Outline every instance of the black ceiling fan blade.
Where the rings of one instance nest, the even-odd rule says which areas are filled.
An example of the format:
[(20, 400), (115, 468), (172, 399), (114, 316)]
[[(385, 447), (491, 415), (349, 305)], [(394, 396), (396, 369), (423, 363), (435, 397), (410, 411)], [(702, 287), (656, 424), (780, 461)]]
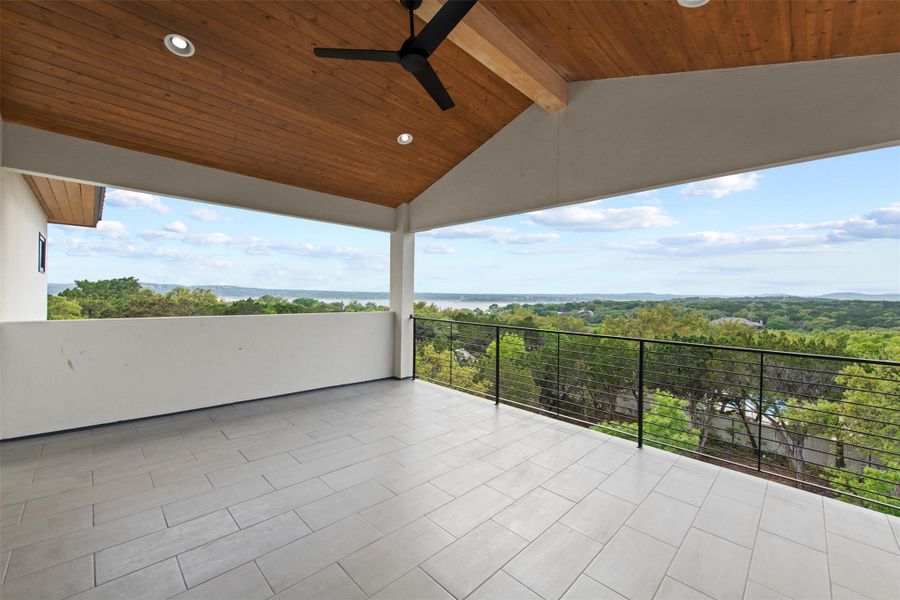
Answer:
[(314, 53), (316, 57), (379, 62), (399, 62), (399, 55), (397, 51), (354, 49), (326, 48), (315, 48)]
[(450, 95), (429, 63), (426, 61), (419, 71), (412, 73), (441, 109), (443, 112), (455, 106), (455, 105)]
[(432, 54), (475, 4), (477, 0), (448, 0), (415, 38), (412, 45), (424, 51), (428, 54)]

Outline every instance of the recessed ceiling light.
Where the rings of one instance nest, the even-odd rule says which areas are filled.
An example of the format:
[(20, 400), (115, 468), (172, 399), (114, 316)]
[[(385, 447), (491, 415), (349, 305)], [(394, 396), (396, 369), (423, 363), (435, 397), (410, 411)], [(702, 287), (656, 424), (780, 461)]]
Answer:
[(191, 57), (195, 52), (195, 48), (192, 42), (184, 36), (177, 34), (167, 34), (164, 39), (164, 44), (166, 48), (174, 54), (181, 57)]
[(413, 140), (412, 134), (408, 133), (402, 133), (397, 137), (397, 142), (402, 145), (406, 145), (410, 144)]
[(697, 8), (707, 4), (710, 0), (677, 0), (677, 3), (681, 6), (687, 8)]

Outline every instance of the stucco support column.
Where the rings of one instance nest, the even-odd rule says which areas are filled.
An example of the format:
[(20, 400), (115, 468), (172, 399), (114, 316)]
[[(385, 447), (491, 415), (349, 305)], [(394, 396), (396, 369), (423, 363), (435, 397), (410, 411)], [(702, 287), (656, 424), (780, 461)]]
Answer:
[(413, 323), (409, 317), (413, 313), (414, 277), (414, 246), (415, 234), (409, 231), (409, 204), (403, 204), (396, 208), (396, 225), (390, 239), (390, 308), (395, 316), (393, 358), (393, 373), (396, 378), (410, 378), (413, 373)]

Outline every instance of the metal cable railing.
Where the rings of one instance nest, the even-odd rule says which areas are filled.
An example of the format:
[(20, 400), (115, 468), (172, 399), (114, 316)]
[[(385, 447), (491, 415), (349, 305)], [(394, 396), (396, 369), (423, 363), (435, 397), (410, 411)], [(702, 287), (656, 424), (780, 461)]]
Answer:
[(645, 444), (687, 454), (773, 479), (790, 481), (802, 488), (844, 498), (880, 510), (900, 514), (900, 362), (677, 341), (670, 341), (418, 317), (414, 317), (414, 377), (430, 382), (635, 440), (639, 448)]

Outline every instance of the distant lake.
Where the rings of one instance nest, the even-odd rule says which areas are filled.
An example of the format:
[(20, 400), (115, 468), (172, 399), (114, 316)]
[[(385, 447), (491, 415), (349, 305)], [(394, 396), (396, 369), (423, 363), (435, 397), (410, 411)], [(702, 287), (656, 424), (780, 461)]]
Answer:
[[(486, 310), (493, 304), (504, 306), (512, 302), (501, 300), (455, 300), (416, 298), (416, 301), (424, 301), (437, 306), (442, 309), (468, 309), (472, 310), (479, 309)], [(341, 297), (317, 297), (315, 299), (325, 303), (340, 302), (347, 304), (355, 300), (363, 304), (370, 302), (380, 305), (389, 306), (389, 296), (377, 297), (354, 297), (349, 295)], [(221, 300), (229, 302), (245, 299), (248, 296), (219, 296)], [(288, 297), (289, 301), (294, 298)]]

